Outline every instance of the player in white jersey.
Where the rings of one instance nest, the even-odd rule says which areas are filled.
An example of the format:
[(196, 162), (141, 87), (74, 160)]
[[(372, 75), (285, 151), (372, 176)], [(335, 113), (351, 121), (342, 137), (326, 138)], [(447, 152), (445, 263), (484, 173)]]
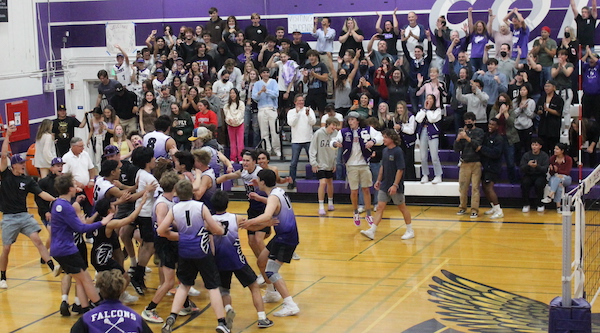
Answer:
[[(289, 199), (283, 189), (276, 187), (276, 174), (271, 170), (261, 170), (258, 174), (258, 179), (259, 189), (268, 195), (267, 204), (264, 213), (255, 218), (243, 221), (239, 223), (240, 227), (246, 229), (253, 228), (257, 224), (264, 223), (273, 219), (277, 219), (279, 223), (274, 226), (275, 231), (275, 235), (270, 241), (259, 257), (258, 262), (259, 268), (264, 269), (268, 278), (267, 292), (263, 298), (264, 302), (275, 302), (283, 297), (283, 305), (282, 309), (274, 314), (276, 316), (290, 316), (298, 314), (300, 310), (297, 305), (293, 300), (279, 271), (283, 263), (290, 263), (295, 249), (299, 242), (298, 232), (294, 212)], [(276, 287), (277, 291), (273, 288)]]
[[(94, 188), (94, 203), (106, 197), (115, 198), (121, 198), (125, 193), (129, 193), (129, 191), (119, 189), (119, 187), (115, 186), (114, 182), (119, 180), (121, 171), (122, 162), (117, 160), (107, 160), (102, 163), (98, 178), (96, 178)], [(144, 194), (143, 190), (132, 195), (127, 201), (129, 202), (133, 202), (139, 199)], [(148, 188), (148, 190), (154, 191), (155, 188), (152, 189)]]
[[(214, 236), (215, 254), (215, 258), (221, 280), (221, 295), (225, 306), (227, 327), (231, 330), (235, 311), (233, 310), (230, 290), (232, 275), (234, 274), (243, 287), (248, 287), (252, 295), (253, 303), (256, 309), (258, 317), (258, 328), (266, 328), (272, 326), (273, 322), (266, 317), (263, 300), (262, 299), (259, 285), (256, 281), (256, 274), (248, 264), (245, 256), (242, 251), (238, 233), (238, 222), (243, 219), (238, 215), (226, 212), (228, 206), (229, 200), (227, 193), (218, 189), (210, 199), (216, 212), (213, 218), (222, 224), (225, 230), (225, 234), (221, 236)], [(255, 228), (262, 228), (262, 225), (256, 225)]]
[(132, 76), (132, 71), (127, 53), (118, 45), (114, 45), (121, 52), (116, 55), (117, 64), (113, 65), (113, 69), (114, 75), (116, 80), (129, 89), (132, 82), (131, 80)]
[[(218, 320), (217, 332), (226, 333), (230, 332), (226, 325), (223, 303), (219, 290), (220, 284), (219, 274), (211, 248), (211, 235), (224, 235), (224, 228), (212, 218), (208, 209), (203, 203), (193, 200), (193, 188), (192, 183), (185, 179), (179, 181), (175, 186), (175, 190), (181, 202), (174, 205), (157, 229), (157, 235), (171, 239), (178, 236), (179, 240), (179, 258), (177, 270), (177, 276), (181, 284), (176, 292), (170, 314), (163, 327), (162, 332), (167, 333), (171, 332), (177, 317), (177, 313), (181, 310), (190, 288), (194, 283), (199, 272), (209, 294), (210, 302)], [(175, 227), (177, 232), (170, 230), (171, 225)]]

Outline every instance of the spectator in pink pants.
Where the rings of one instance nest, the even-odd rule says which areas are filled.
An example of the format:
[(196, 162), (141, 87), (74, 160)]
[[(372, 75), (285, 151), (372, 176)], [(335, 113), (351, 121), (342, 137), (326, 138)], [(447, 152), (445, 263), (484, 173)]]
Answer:
[(224, 105), (223, 109), (225, 117), (225, 121), (227, 125), (230, 145), (230, 160), (237, 163), (237, 162), (241, 161), (241, 153), (244, 148), (244, 120), (245, 104), (241, 101), (239, 92), (236, 88), (232, 88), (229, 93), (229, 97), (228, 102)]

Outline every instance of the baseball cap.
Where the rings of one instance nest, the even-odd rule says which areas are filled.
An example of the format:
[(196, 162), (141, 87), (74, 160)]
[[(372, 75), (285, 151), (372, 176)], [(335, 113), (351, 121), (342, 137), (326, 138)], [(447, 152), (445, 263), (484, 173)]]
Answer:
[(115, 56), (118, 57), (123, 57), (125, 56), (121, 53), (119, 53)]
[(122, 90), (124, 89), (122, 84), (121, 83), (117, 83), (115, 86), (115, 91), (118, 92), (124, 91)]
[(347, 114), (347, 118), (358, 118), (356, 119), (360, 118), (360, 114), (359, 113), (355, 111), (352, 111)]
[(20, 154), (16, 154), (11, 157), (11, 165), (21, 163), (25, 163), (26, 161)]
[(541, 28), (541, 31), (548, 31), (546, 32), (551, 33), (551, 29), (547, 26), (545, 26)]
[(120, 151), (117, 146), (111, 145), (109, 145), (104, 148), (104, 152), (103, 157), (107, 157), (116, 155), (120, 153)]
[(183, 61), (185, 60), (181, 57), (179, 57), (175, 59), (177, 60), (175, 61)]
[(161, 61), (160, 59), (155, 62), (158, 63), (163, 64), (164, 63), (162, 59)]
[(66, 108), (64, 104), (60, 104), (57, 106), (57, 110), (65, 110), (66, 112)]
[(52, 166), (58, 164), (65, 164), (65, 162), (61, 159), (63, 158), (57, 157), (56, 157), (52, 159), (51, 164)]
[(164, 73), (164, 70), (163, 70), (159, 68), (160, 69), (156, 69), (155, 74), (162, 73)]
[(143, 58), (137, 58), (136, 61), (138, 63), (144, 63), (145, 62)]
[(206, 137), (210, 132), (208, 128), (204, 127), (200, 126), (202, 127), (195, 128), (193, 131), (192, 136), (187, 139), (192, 142), (200, 138)]
[(297, 33), (302, 33), (302, 32), (298, 30), (300, 29), (294, 29), (292, 33), (292, 34)]

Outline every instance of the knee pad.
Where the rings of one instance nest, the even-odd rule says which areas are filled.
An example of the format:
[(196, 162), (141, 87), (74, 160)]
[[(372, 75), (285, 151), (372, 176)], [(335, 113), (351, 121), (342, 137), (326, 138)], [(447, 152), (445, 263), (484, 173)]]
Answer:
[(222, 297), (225, 296), (229, 296), (230, 294), (230, 290), (222, 287), (219, 287), (220, 293)]
[(282, 278), (280, 274), (278, 272), (281, 266), (281, 264), (277, 263), (275, 260), (269, 259), (267, 263), (266, 270), (266, 274), (269, 280), (273, 283), (277, 281)]

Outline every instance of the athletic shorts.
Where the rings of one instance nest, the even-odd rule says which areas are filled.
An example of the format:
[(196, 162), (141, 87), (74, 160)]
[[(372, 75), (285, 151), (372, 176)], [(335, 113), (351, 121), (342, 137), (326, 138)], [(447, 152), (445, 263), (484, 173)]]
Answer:
[(221, 271), (219, 272), (221, 283), (221, 287), (225, 289), (231, 289), (231, 285), (232, 275), (234, 274), (240, 283), (243, 287), (247, 287), (256, 281), (257, 276), (251, 267), (247, 264), (242, 268), (235, 271)]
[(213, 255), (210, 254), (201, 259), (191, 258), (179, 258), (176, 276), (182, 284), (186, 286), (193, 286), (196, 278), (199, 273), (204, 283), (206, 289), (210, 290), (220, 287), (220, 279), (219, 272), (214, 259)]
[(155, 255), (159, 258), (160, 262), (159, 267), (166, 267), (172, 269), (176, 269), (179, 257), (178, 254), (178, 242), (168, 240), (162, 237), (157, 237), (159, 238), (155, 238), (154, 244), (155, 250)]
[(383, 202), (388, 203), (391, 199), (395, 205), (400, 205), (405, 203), (405, 198), (403, 193), (396, 192), (398, 193), (391, 195), (388, 192), (379, 190), (378, 192), (377, 201), (379, 202)]
[(82, 242), (76, 245), (79, 251), (79, 253), (85, 264), (86, 269), (89, 265), (88, 256), (88, 251), (87, 246), (85, 242)]
[(8, 214), (3, 214), (3, 219), (1, 223), (2, 229), (2, 241), (4, 246), (12, 245), (16, 240), (20, 232), (28, 237), (32, 234), (39, 231), (40, 233), (41, 229), (37, 222), (32, 215), (26, 212), (22, 213)]
[(364, 188), (368, 188), (372, 186), (372, 177), (370, 169), (368, 165), (360, 165), (356, 166), (346, 166), (347, 174), (347, 179), (349, 186), (351, 190), (358, 190), (359, 187)]
[(67, 274), (79, 274), (82, 270), (86, 270), (88, 265), (86, 263), (79, 252), (70, 255), (64, 256), (53, 256), (54, 260), (60, 264), (62, 270)]
[(138, 216), (135, 221), (135, 223), (139, 229), (140, 231), (140, 235), (143, 241), (149, 243), (155, 242), (154, 241), (154, 232), (153, 225), (151, 217), (142, 217)]
[[(271, 233), (271, 227), (269, 226), (262, 229), (254, 231), (248, 230), (247, 231), (248, 235), (253, 235), (257, 232), (263, 232), (267, 234), (267, 238)], [(256, 217), (259, 216), (264, 213), (264, 211), (262, 212), (254, 210), (250, 208), (247, 210), (248, 218), (249, 219), (251, 219)]]
[(499, 176), (497, 173), (483, 171), (482, 174), (482, 183), (486, 184), (487, 183), (496, 183)]
[(109, 270), (116, 269), (120, 271), (124, 274), (125, 272), (124, 268), (116, 261), (113, 258), (109, 259), (102, 265), (95, 263), (95, 260), (92, 260), (92, 264), (94, 268), (95, 268), (97, 272), (105, 271)]
[(273, 239), (271, 239), (266, 247), (270, 251), (269, 259), (276, 260), (281, 262), (290, 263), (294, 252), (296, 247), (294, 244), (294, 246), (277, 242)]
[(317, 177), (317, 179), (330, 179), (334, 178), (334, 175), (333, 171), (329, 170), (318, 170), (316, 175)]

